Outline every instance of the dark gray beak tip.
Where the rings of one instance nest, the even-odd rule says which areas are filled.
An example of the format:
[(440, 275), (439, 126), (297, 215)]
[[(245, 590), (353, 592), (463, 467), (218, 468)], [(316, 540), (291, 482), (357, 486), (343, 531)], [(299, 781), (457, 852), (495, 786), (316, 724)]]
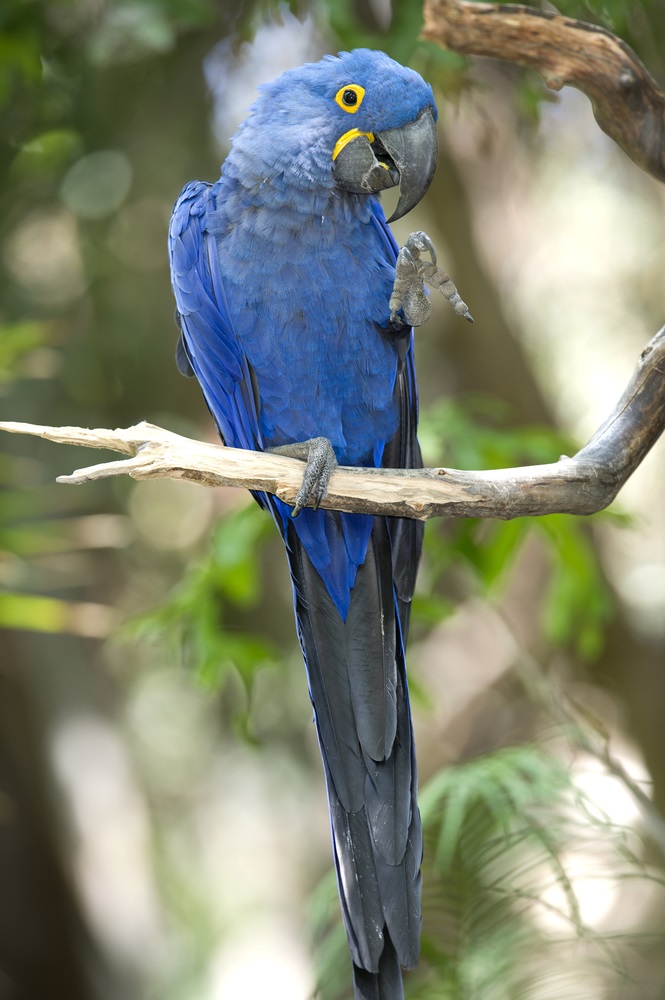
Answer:
[(399, 128), (387, 130), (377, 137), (399, 171), (400, 178), (399, 183), (400, 195), (396, 208), (388, 222), (396, 221), (408, 213), (422, 198), (429, 187), (435, 173), (438, 156), (438, 146), (436, 126), (431, 108), (426, 108), (415, 120)]

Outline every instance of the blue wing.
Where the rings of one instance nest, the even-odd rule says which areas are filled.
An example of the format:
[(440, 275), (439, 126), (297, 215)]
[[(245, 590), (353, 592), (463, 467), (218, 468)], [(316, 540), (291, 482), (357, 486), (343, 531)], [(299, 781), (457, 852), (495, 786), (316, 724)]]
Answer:
[(186, 185), (175, 205), (169, 231), (169, 248), (172, 281), (181, 331), (179, 346), (179, 365), (182, 371), (187, 362), (202, 388), (206, 401), (224, 442), (231, 447), (254, 449), (262, 447), (258, 415), (258, 401), (253, 390), (249, 367), (240, 347), (228, 309), (213, 236), (208, 232), (207, 223), (215, 191), (213, 185), (195, 181)]

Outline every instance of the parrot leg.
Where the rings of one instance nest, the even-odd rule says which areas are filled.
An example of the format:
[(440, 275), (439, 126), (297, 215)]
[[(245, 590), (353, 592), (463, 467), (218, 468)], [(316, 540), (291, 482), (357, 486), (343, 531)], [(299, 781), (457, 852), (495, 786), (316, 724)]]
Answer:
[[(447, 274), (437, 267), (437, 256), (433, 243), (426, 233), (420, 231), (411, 234), (399, 252), (396, 264), (395, 280), (389, 305), (391, 322), (411, 326), (420, 326), (429, 318), (432, 306), (425, 291), (425, 283), (442, 293), (449, 301), (456, 314), (473, 323), (473, 319), (467, 306), (460, 297), (454, 284)], [(429, 253), (431, 261), (421, 260), (421, 253)], [(403, 319), (397, 314), (401, 311)]]
[(317, 510), (321, 501), (326, 494), (330, 478), (337, 464), (336, 458), (330, 441), (324, 437), (317, 437), (306, 441), (289, 444), (268, 449), (272, 453), (300, 459), (307, 462), (302, 484), (296, 496), (292, 517), (296, 517), (307, 505), (309, 501), (313, 500), (313, 509)]

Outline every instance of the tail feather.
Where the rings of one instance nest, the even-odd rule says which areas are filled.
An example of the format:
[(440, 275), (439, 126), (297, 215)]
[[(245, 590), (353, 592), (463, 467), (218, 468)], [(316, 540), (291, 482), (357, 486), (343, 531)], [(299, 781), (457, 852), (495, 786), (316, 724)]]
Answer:
[(395, 949), (391, 940), (387, 937), (377, 973), (370, 972), (360, 967), (354, 963), (354, 992), (355, 1000), (404, 1000), (403, 986), (400, 966)]
[[(383, 761), (390, 755), (397, 727), (397, 670), (396, 645), (398, 638), (394, 614), (385, 614), (394, 603), (392, 574), (390, 562), (381, 556), (381, 543), (390, 547), (385, 522), (376, 519), (363, 564), (359, 566), (344, 631), (346, 659), (348, 663), (355, 719), (362, 750), (374, 761)], [(374, 670), (362, 669), (371, 660), (378, 661), (379, 667)], [(377, 673), (382, 673), (383, 683), (377, 684)]]
[[(391, 537), (385, 518), (375, 517), (364, 563), (358, 569), (345, 622), (291, 523), (284, 526), (293, 585), (298, 631), (307, 667), (309, 686), (327, 783), (334, 854), (342, 912), (353, 963), (357, 1000), (403, 1000), (400, 965), (411, 968), (417, 963), (421, 922), (420, 877), (422, 838), (417, 801), (417, 776), (408, 698), (401, 614), (393, 586)], [(321, 517), (338, 517), (334, 512), (321, 512)]]
[(364, 809), (356, 813), (349, 813), (342, 807), (328, 783), (334, 861), (337, 875), (339, 894), (349, 948), (354, 963), (363, 968), (377, 970), (385, 944), (383, 929), (384, 919), (378, 876), (374, 862), (372, 844)]
[(288, 550), (291, 572), (294, 584), (297, 623), (300, 642), (307, 662), (310, 696), (315, 709), (320, 745), (325, 748), (324, 756), (337, 795), (347, 812), (356, 812), (364, 806), (365, 771), (358, 766), (361, 754), (354, 714), (350, 682), (344, 647), (345, 627), (332, 600), (299, 540), (292, 531)]

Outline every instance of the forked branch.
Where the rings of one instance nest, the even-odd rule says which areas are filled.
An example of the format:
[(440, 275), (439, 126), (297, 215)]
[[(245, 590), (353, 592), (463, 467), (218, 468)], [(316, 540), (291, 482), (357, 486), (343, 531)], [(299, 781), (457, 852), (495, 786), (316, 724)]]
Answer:
[(588, 23), (534, 8), (517, 5), (470, 2), (463, 0), (425, 0), (423, 37), (459, 54), (508, 60), (537, 71), (551, 89), (559, 91), (565, 84), (576, 87), (590, 98), (597, 123), (638, 165), (660, 180), (665, 182), (665, 95), (629, 46), (611, 32)]
[[(339, 468), (332, 476), (329, 491), (321, 506), (329, 509), (410, 517), (424, 520), (436, 516), (511, 518), (528, 515), (535, 516), (551, 513), (592, 514), (608, 506), (665, 428), (665, 326), (643, 350), (626, 390), (602, 426), (574, 457), (562, 457), (557, 463), (484, 472), (447, 469), (397, 470)], [(0, 424), (2, 430), (39, 436), (57, 442), (111, 450), (131, 456), (122, 460), (95, 465), (58, 478), (59, 482), (77, 484), (127, 473), (135, 479), (164, 478), (193, 481), (208, 486), (233, 486), (270, 492), (291, 505), (302, 482), (303, 463), (285, 456), (227, 448), (221, 445), (198, 442), (145, 422), (124, 430), (93, 430), (6, 422)]]

